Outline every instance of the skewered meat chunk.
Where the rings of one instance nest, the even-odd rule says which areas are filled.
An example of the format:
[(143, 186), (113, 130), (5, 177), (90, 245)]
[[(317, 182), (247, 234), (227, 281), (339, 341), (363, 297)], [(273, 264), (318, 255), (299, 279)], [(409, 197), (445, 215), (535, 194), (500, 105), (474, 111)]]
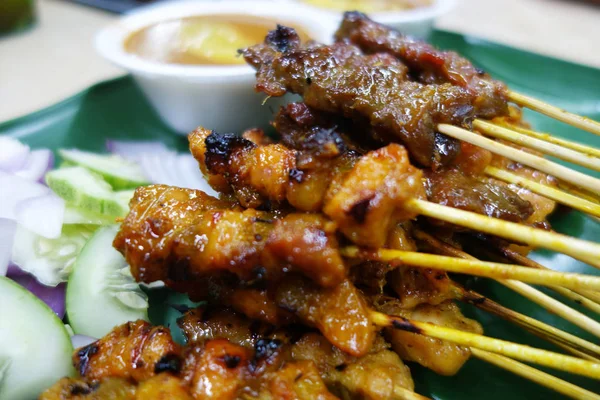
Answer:
[[(384, 332), (393, 349), (403, 360), (414, 361), (442, 375), (455, 375), (470, 356), (470, 349), (446, 341), (392, 328), (386, 328)], [(479, 334), (484, 333), (481, 325), (475, 321), (463, 316), (456, 304), (450, 301), (436, 305), (422, 304), (411, 311), (403, 308), (397, 300), (389, 298), (375, 299), (375, 305), (379, 311), (389, 314), (400, 316), (414, 320), (428, 322), (438, 325)]]
[(283, 368), (275, 373), (272, 379), (269, 387), (271, 396), (275, 399), (288, 400), (334, 400), (338, 398), (332, 394), (328, 390), (321, 378), (317, 369), (312, 361), (300, 361), (296, 362), (287, 363)]
[(169, 329), (161, 326), (153, 327), (148, 323), (143, 321), (136, 321), (127, 323), (116, 328), (105, 337), (84, 347), (77, 350), (73, 357), (73, 362), (78, 373), (83, 377), (93, 380), (111, 377), (115, 377), (140, 381), (146, 380), (153, 376), (166, 366), (168, 368), (171, 362), (177, 363), (181, 353), (180, 347), (172, 340)]
[(159, 374), (147, 380), (140, 383), (137, 388), (134, 400), (194, 400), (194, 397), (190, 394), (187, 383), (180, 378), (172, 375), (163, 373), (164, 374)]
[(344, 16), (342, 23), (336, 34), (336, 40), (341, 41), (348, 41), (358, 46), (367, 54), (385, 52), (393, 55), (406, 64), (414, 75), (423, 83), (450, 83), (464, 88), (476, 96), (474, 104), (477, 117), (490, 118), (507, 114), (508, 110), (506, 86), (501, 82), (492, 80), (488, 74), (473, 66), (471, 62), (454, 52), (442, 51), (425, 42), (404, 35), (393, 29), (370, 20), (366, 15), (358, 12), (346, 12)]
[(131, 266), (134, 277), (141, 281), (164, 280), (167, 284), (199, 281), (211, 274), (232, 274), (245, 281), (252, 281), (260, 275), (266, 275), (273, 279), (288, 271), (298, 271), (315, 279), (319, 284), (330, 286), (342, 281), (346, 274), (335, 236), (335, 225), (322, 216), (314, 214), (290, 214), (278, 220), (273, 220), (271, 214), (251, 209), (233, 209), (232, 204), (211, 198), (200, 191), (168, 188), (164, 186), (150, 186), (137, 189), (131, 204), (131, 210), (114, 242), (115, 248), (122, 252)]
[(470, 177), (455, 169), (427, 173), (427, 196), (430, 201), (440, 204), (514, 222), (525, 222), (534, 211), (533, 207), (528, 201), (524, 200), (506, 186), (484, 178)]
[(302, 95), (307, 105), (321, 111), (340, 114), (349, 119), (366, 119), (379, 131), (387, 132), (389, 136), (394, 137), (405, 145), (416, 162), (428, 166), (434, 161), (435, 135), (436, 126), (441, 123), (465, 125), (471, 121), (473, 96), (465, 89), (447, 84), (426, 85), (406, 80), (405, 66), (399, 62), (393, 63), (389, 60), (382, 64), (379, 59), (363, 55), (354, 46), (340, 43), (329, 46), (317, 46), (301, 49), (294, 29), (281, 27), (269, 33), (264, 43), (244, 50), (243, 54), (249, 64), (257, 69), (257, 90), (272, 96), (281, 96), (288, 91)]
[[(210, 172), (207, 166), (205, 157), (206, 149), (205, 141), (207, 137), (211, 135), (214, 131), (201, 127), (199, 127), (188, 135), (189, 147), (190, 151), (195, 159), (198, 161), (199, 167), (211, 187), (218, 192), (221, 193), (227, 194), (231, 192), (231, 187), (225, 176), (221, 174), (214, 174)], [(250, 141), (252, 140), (248, 139), (246, 140)]]
[(346, 281), (330, 289), (318, 288), (305, 279), (290, 277), (278, 285), (276, 296), (277, 303), (283, 308), (295, 314), (304, 322), (319, 329), (324, 336), (333, 344), (344, 351), (355, 356), (360, 356), (366, 354), (372, 345), (375, 334), (375, 328), (372, 324), (369, 315), (369, 309), (362, 295), (351, 282)]
[(322, 211), (338, 224), (340, 231), (354, 243), (369, 247), (381, 247), (385, 244), (389, 230), (399, 221), (413, 218), (417, 216), (403, 210), (403, 205), (406, 200), (425, 197), (421, 171), (410, 165), (406, 151), (403, 147), (397, 144), (392, 144), (371, 152), (360, 158), (351, 170), (342, 177), (338, 186), (332, 182)]
[[(107, 399), (114, 400), (136, 400), (136, 388), (135, 384), (126, 379), (120, 378), (105, 378), (95, 381), (91, 381), (81, 378), (70, 378), (66, 377), (61, 379), (51, 387), (44, 392), (39, 398), (39, 400), (103, 400)], [(176, 398), (173, 400), (180, 400)], [(188, 400), (184, 398), (182, 400)]]

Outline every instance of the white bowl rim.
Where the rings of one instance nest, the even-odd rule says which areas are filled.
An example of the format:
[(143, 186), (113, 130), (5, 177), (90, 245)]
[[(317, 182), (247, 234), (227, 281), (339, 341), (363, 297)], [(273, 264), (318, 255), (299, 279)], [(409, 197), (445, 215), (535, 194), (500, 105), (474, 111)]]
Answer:
[(134, 74), (150, 77), (163, 76), (186, 79), (226, 78), (230, 81), (239, 78), (243, 79), (254, 78), (255, 71), (248, 65), (217, 66), (168, 64), (144, 59), (127, 52), (122, 44), (131, 33), (157, 22), (185, 17), (216, 14), (233, 15), (250, 15), (298, 25), (310, 35), (312, 39), (322, 42), (330, 42), (337, 22), (326, 14), (301, 4), (287, 4), (283, 8), (281, 3), (270, 1), (221, 1), (211, 2), (187, 0), (173, 2), (159, 3), (125, 15), (115, 22), (102, 29), (95, 37), (94, 43), (97, 52), (110, 61)]

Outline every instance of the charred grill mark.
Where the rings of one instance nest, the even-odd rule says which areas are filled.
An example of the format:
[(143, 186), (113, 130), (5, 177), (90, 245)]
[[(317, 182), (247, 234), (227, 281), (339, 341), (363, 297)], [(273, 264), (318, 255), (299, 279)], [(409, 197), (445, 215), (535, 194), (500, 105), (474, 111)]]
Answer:
[(255, 223), (257, 222), (260, 223), (273, 224), (274, 222), (273, 220), (269, 219), (265, 219), (257, 217), (254, 217), (250, 220)]
[(349, 211), (349, 214), (359, 223), (364, 223), (366, 219), (366, 216), (369, 209), (370, 201), (372, 200), (373, 196), (366, 198), (361, 200), (353, 205)]
[(164, 372), (170, 372), (174, 374), (178, 374), (181, 370), (182, 362), (181, 358), (175, 354), (165, 354), (155, 365), (154, 372), (157, 374)]
[(187, 258), (178, 259), (170, 263), (167, 271), (167, 275), (168, 279), (176, 282), (179, 281), (184, 281), (191, 280), (192, 277), (190, 261), (189, 257), (185, 257)]
[(213, 173), (225, 173), (225, 170), (233, 151), (240, 148), (251, 148), (255, 147), (254, 143), (235, 134), (229, 133), (223, 134), (217, 133), (213, 131), (205, 140), (206, 151), (205, 154), (205, 160), (208, 170)]
[(90, 394), (94, 392), (98, 389), (99, 385), (99, 383), (97, 382), (93, 382), (88, 384), (84, 383), (80, 383), (74, 384), (70, 387), (69, 391), (72, 396), (85, 395), (83, 396)]
[(342, 372), (347, 368), (347, 364), (341, 364), (336, 366), (335, 365), (335, 369), (340, 372)]
[(98, 353), (99, 349), (97, 342), (94, 342), (80, 349), (77, 353), (78, 361), (76, 366), (78, 371), (81, 376), (85, 376), (91, 357)]
[(232, 356), (227, 354), (223, 356), (223, 360), (227, 368), (232, 369), (236, 368), (239, 364), (241, 360), (241, 359), (238, 355)]
[(419, 328), (406, 319), (401, 317), (394, 316), (393, 319), (392, 324), (393, 328), (413, 333), (419, 334), (423, 334), (423, 331)]
[(300, 381), (299, 380), (303, 377), (303, 373), (301, 372), (295, 377), (294, 382)]
[(463, 300), (469, 303), (474, 305), (478, 305), (482, 304), (486, 302), (487, 298), (477, 293), (472, 292), (468, 291), (470, 292), (465, 292), (462, 297)]
[(292, 48), (296, 47), (299, 43), (299, 38), (295, 30), (291, 28), (284, 26), (278, 24), (276, 29), (269, 32), (266, 38), (266, 43), (270, 45), (280, 52), (285, 52)]

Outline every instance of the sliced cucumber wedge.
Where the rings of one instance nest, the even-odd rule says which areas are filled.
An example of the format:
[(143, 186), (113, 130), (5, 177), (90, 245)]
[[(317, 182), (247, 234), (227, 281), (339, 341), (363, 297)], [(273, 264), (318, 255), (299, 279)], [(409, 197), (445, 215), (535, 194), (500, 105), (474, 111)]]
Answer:
[(105, 335), (115, 326), (126, 322), (141, 319), (147, 320), (148, 299), (146, 295), (132, 277), (128, 266), (121, 254), (111, 246), (117, 232), (118, 226), (107, 226), (98, 229), (86, 244), (78, 256), (72, 273), (67, 283), (66, 306), (69, 323), (75, 333), (93, 337), (101, 337)]
[(0, 302), (1, 306), (0, 331), (0, 399), (21, 400), (29, 400), (37, 398), (43, 390), (49, 387), (62, 377), (70, 375), (74, 372), (71, 363), (73, 349), (69, 335), (62, 322), (49, 307), (31, 293), (8, 278), (0, 277)]
[(128, 210), (116, 196), (111, 187), (101, 176), (90, 171), (82, 167), (68, 167), (50, 171), (46, 176), (46, 181), (48, 185), (57, 195), (61, 197), (70, 205), (86, 211), (112, 216), (124, 216)]
[(85, 211), (75, 207), (71, 206), (66, 206), (63, 219), (63, 229), (65, 225), (81, 224), (88, 225), (110, 225), (115, 223), (115, 217), (108, 216), (106, 215), (93, 212)]
[(63, 160), (72, 164), (81, 166), (91, 170), (101, 175), (115, 190), (130, 189), (149, 184), (149, 182), (140, 166), (135, 163), (117, 155), (105, 155), (92, 153), (74, 149), (69, 150), (63, 149), (58, 151)]

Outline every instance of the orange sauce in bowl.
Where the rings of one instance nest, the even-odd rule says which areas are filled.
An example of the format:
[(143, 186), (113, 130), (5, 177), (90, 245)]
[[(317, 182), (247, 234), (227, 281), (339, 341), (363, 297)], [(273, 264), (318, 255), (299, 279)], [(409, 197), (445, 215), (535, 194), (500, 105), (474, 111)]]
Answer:
[[(277, 22), (269, 19), (251, 16), (233, 15), (202, 15), (158, 22), (132, 33), (124, 42), (124, 47), (127, 52), (147, 60), (164, 63), (190, 65), (239, 65), (244, 64), (244, 59), (238, 55), (237, 50), (262, 42), (268, 32), (276, 27)], [(308, 39), (306, 32), (295, 27), (303, 41)]]

